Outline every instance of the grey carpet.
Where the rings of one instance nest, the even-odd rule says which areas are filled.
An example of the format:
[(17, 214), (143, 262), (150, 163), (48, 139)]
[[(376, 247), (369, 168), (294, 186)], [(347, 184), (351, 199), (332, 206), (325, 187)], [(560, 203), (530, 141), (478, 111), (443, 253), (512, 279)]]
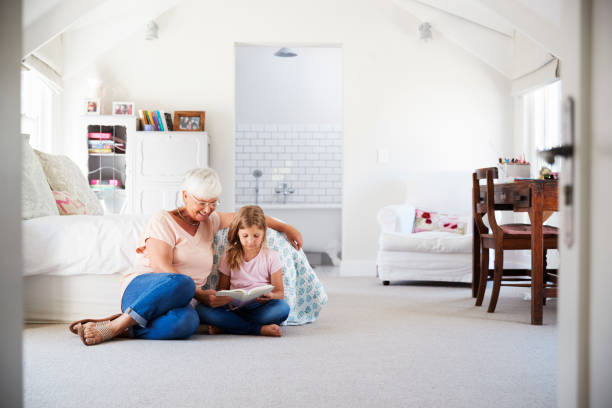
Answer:
[(550, 301), (544, 310), (544, 326), (530, 326), (529, 303), (523, 299), (524, 289), (503, 288), (496, 314), (486, 314), (486, 309), (474, 307), (469, 288), (422, 285), (393, 285), (384, 287), (374, 278), (346, 278), (323, 273), (321, 279), (329, 295), (329, 301), (316, 323), (304, 326), (283, 327), (283, 338), (265, 338), (253, 336), (197, 335), (186, 341), (117, 340), (92, 347), (84, 347), (77, 337), (67, 331), (67, 325), (29, 325), (24, 332), (25, 407), (209, 407), (216, 406), (355, 407), (551, 407), (556, 405), (556, 362), (557, 352), (556, 301)]

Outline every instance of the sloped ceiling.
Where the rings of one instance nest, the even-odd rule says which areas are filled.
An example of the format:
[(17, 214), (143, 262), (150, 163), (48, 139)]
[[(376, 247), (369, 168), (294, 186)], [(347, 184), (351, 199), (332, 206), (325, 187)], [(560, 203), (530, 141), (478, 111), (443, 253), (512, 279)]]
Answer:
[(57, 38), (61, 36), (66, 49), (77, 50), (78, 58), (72, 58), (75, 54), (67, 51), (63, 57), (64, 64), (55, 63), (64, 66), (64, 76), (70, 76), (80, 68), (87, 65), (102, 53), (118, 44), (126, 36), (140, 30), (144, 31), (146, 22), (154, 19), (166, 11), (176, 6), (181, 0), (24, 0), (23, 25), (23, 58), (35, 53), (50, 54), (41, 49), (56, 43)]
[[(513, 79), (541, 66), (560, 53), (560, 0), (387, 0), (424, 22), (429, 22), (433, 28), (435, 37), (441, 35), (469, 52), (507, 77)], [(71, 76), (90, 63), (99, 55), (117, 45), (122, 39), (138, 30), (144, 31), (145, 24), (178, 4), (182, 0), (24, 0), (23, 26), (24, 30), (24, 58), (62, 36), (65, 50), (63, 65), (65, 69), (64, 76)], [(45, 54), (44, 50), (38, 54)]]
[[(542, 66), (558, 55), (559, 21), (560, 9), (559, 0), (544, 0), (536, 7), (527, 7), (528, 0), (393, 0), (395, 5), (415, 16), (421, 21), (430, 23), (434, 31), (434, 41), (436, 35), (441, 35), (463, 48), (510, 79), (515, 79)], [(551, 11), (550, 15), (546, 14), (550, 6)]]

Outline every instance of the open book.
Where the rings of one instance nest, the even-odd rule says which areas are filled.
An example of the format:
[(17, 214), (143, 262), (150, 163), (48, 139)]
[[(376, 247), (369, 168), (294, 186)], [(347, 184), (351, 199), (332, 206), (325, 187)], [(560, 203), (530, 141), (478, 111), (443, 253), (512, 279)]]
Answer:
[(272, 285), (263, 285), (265, 286), (256, 287), (246, 291), (243, 289), (223, 290), (215, 292), (217, 296), (228, 296), (233, 298), (232, 305), (240, 307), (250, 302), (264, 294), (272, 291), (275, 287)]

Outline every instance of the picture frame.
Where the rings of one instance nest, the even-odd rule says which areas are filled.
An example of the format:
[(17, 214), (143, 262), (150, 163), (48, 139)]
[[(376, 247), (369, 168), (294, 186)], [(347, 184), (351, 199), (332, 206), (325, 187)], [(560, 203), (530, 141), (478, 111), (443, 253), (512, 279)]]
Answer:
[(134, 116), (135, 110), (134, 102), (116, 101), (112, 103), (112, 115), (117, 116)]
[(96, 98), (89, 98), (84, 100), (83, 105), (84, 114), (89, 115), (100, 115), (100, 99)]
[(204, 131), (205, 127), (205, 111), (174, 111), (174, 120), (173, 125), (174, 131)]

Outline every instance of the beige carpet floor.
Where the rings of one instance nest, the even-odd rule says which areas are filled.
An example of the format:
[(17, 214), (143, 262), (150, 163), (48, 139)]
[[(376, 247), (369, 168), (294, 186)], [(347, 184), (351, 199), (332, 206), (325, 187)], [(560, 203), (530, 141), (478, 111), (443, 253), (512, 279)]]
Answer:
[(529, 302), (524, 299), (525, 289), (503, 288), (496, 314), (487, 314), (486, 309), (474, 307), (470, 289), (466, 287), (413, 284), (394, 284), (385, 287), (375, 278), (349, 278), (321, 272), (321, 279), (329, 295), (329, 301), (315, 324), (283, 328), (283, 338), (200, 334), (184, 341), (117, 340), (93, 347), (86, 347), (62, 325), (28, 325), (24, 332), (24, 382), (26, 407), (277, 407), (552, 407), (556, 405), (556, 363), (557, 353), (556, 300), (545, 305), (543, 326), (530, 326)]

